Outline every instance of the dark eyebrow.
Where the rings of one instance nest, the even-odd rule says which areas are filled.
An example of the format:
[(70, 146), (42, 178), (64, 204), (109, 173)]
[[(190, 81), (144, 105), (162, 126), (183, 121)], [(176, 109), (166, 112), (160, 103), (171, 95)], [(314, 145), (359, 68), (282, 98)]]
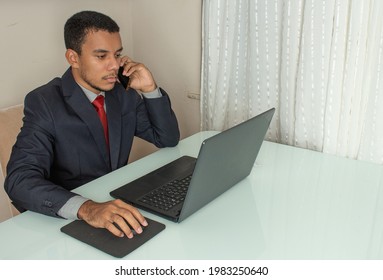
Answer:
[(92, 51), (94, 52), (92, 53), (108, 53), (109, 51), (101, 49), (97, 49)]
[[(110, 51), (102, 49), (97, 49), (92, 52), (94, 53), (104, 53), (102, 54), (106, 53), (109, 53)], [(122, 47), (116, 51), (117, 52), (115, 53), (122, 52), (123, 48)]]

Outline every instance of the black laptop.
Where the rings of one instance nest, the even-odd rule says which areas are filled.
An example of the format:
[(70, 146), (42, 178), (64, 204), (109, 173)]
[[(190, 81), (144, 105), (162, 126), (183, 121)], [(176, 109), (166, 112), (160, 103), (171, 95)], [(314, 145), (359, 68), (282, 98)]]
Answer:
[(139, 208), (143, 209), (176, 222), (181, 222), (250, 174), (275, 111), (275, 107), (265, 112), (207, 139), (201, 144), (198, 159), (188, 156), (184, 156), (109, 193), (112, 197), (120, 199)]

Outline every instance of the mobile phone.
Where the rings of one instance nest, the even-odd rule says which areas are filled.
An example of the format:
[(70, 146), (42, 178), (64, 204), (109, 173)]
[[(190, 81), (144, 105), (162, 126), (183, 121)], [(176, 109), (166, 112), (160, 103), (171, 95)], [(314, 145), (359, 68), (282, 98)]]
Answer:
[(123, 87), (126, 89), (128, 85), (129, 81), (129, 77), (122, 74), (124, 69), (123, 67), (120, 67), (118, 73), (118, 78)]

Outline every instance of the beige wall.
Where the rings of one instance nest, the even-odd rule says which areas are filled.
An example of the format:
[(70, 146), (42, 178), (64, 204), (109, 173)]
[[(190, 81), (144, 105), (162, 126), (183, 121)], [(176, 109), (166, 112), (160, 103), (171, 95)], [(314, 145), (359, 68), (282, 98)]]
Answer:
[[(182, 138), (191, 135), (199, 130), (199, 101), (186, 97), (190, 93), (199, 93), (200, 86), (201, 28), (201, 10), (202, 0), (65, 0), (0, 0), (0, 51), (1, 55), (0, 72), (0, 109), (22, 103), (26, 94), (30, 91), (57, 76), (61, 76), (68, 66), (64, 56), (63, 26), (68, 17), (81, 10), (96, 10), (107, 14), (117, 21), (121, 28), (121, 34), (126, 54), (136, 60), (144, 63), (150, 68), (158, 84), (168, 92), (179, 121)], [(154, 150), (153, 146), (136, 141), (132, 158), (136, 159)], [(0, 222), (2, 220), (0, 208)]]
[[(133, 53), (135, 59), (142, 61), (150, 68), (154, 75), (158, 84), (164, 88), (171, 97), (173, 108), (178, 118), (182, 138), (189, 136), (200, 130), (199, 100), (187, 98), (189, 93), (195, 93), (199, 94), (200, 88), (201, 35), (201, 18), (202, 0), (131, 0), (132, 23)], [(133, 153), (133, 159), (141, 156), (152, 150), (151, 146), (139, 140), (138, 147)]]
[(201, 33), (201, 0), (163, 0), (159, 1), (151, 0), (132, 0), (133, 42), (133, 52), (135, 57), (139, 60), (144, 61), (155, 74), (157, 82), (167, 90), (172, 97), (173, 102), (176, 112), (179, 117), (183, 135), (187, 136), (199, 129), (199, 102), (195, 100), (190, 100), (187, 96), (188, 93), (199, 93), (200, 87)]
[(32, 1), (26, 0), (0, 0), (0, 49), (2, 56), (0, 67), (0, 108), (22, 102), (27, 92), (57, 76), (61, 76), (68, 66), (64, 56), (65, 50), (63, 36), (63, 25), (68, 17), (79, 10), (88, 9), (95, 9), (110, 14), (120, 23), (125, 42), (130, 42), (127, 38), (131, 34), (129, 17), (125, 17), (121, 9), (115, 7), (123, 5), (128, 11), (129, 1), (113, 0), (116, 4), (106, 8), (102, 5), (103, 1), (85, 0), (80, 1), (70, 0), (66, 1), (54, 0), (36, 0)]

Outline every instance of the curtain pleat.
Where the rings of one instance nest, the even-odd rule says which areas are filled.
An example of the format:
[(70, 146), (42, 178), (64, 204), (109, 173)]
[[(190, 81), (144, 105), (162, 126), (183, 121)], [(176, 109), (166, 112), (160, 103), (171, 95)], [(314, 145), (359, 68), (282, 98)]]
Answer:
[(277, 109), (266, 137), (268, 140), (352, 158), (383, 163), (383, 79), (382, 75), (383, 51), (383, 1), (375, 0), (353, 1), (347, 0), (203, 0), (203, 37), (201, 89), (201, 129), (206, 130), (224, 130), (272, 107)]

